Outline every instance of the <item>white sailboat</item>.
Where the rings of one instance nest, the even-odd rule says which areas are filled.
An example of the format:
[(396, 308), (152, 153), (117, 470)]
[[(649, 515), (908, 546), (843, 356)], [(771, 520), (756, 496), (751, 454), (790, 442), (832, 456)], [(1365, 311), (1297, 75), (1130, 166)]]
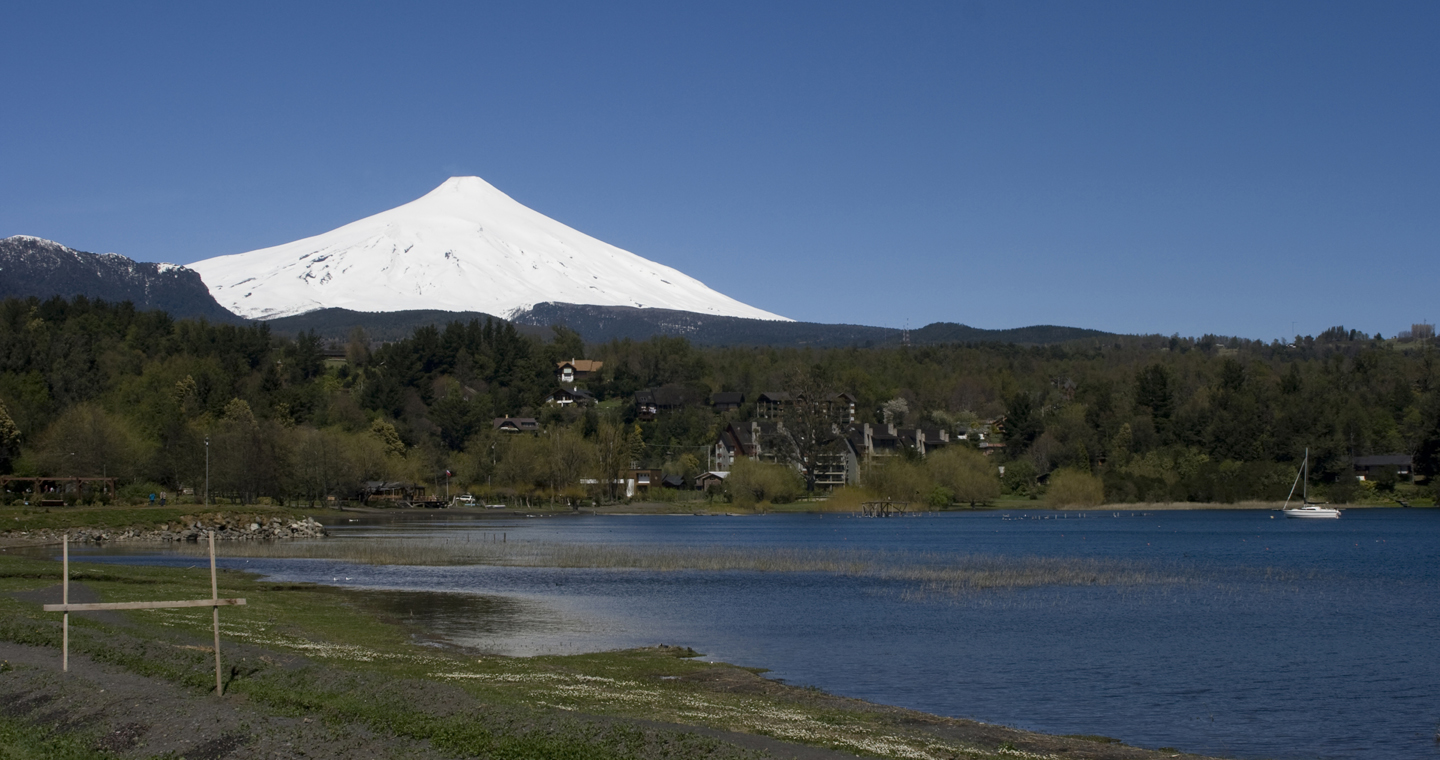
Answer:
[[(1308, 502), (1308, 447), (1307, 447), (1301, 469), (1282, 509), (1282, 513), (1288, 518), (1307, 518), (1338, 519), (1341, 515), (1341, 509), (1315, 504)], [(1302, 505), (1294, 508), (1289, 507), (1290, 499), (1293, 498), (1294, 491), (1297, 486), (1302, 487)]]

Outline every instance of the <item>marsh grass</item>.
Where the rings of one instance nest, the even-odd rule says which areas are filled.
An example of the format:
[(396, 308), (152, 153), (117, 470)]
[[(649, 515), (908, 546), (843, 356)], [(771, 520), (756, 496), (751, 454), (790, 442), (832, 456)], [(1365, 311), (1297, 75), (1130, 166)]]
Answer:
[[(1104, 586), (1176, 583), (1188, 580), (1182, 571), (1122, 560), (1028, 556), (1024, 557), (841, 549), (753, 548), (666, 545), (626, 546), (539, 541), (512, 541), (504, 543), (447, 537), (432, 541), (372, 539), (301, 542), (248, 543), (225, 547), (228, 556), (260, 558), (312, 558), (380, 565), (448, 566), (461, 565), (666, 571), (745, 571), (769, 573), (821, 573), (913, 583), (910, 593), (949, 595), (989, 589), (1018, 589), (1048, 586)], [(201, 554), (199, 547), (186, 547), (181, 552)]]

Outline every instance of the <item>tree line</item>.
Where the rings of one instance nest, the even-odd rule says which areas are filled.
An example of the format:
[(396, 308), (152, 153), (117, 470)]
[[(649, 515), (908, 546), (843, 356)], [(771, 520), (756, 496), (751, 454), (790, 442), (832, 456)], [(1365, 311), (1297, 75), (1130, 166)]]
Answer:
[[(558, 326), (542, 341), (499, 319), (420, 327), (405, 339), (379, 344), (357, 330), (345, 345), (326, 345), (315, 333), (278, 337), (264, 324), (214, 324), (83, 298), (0, 301), (0, 474), (117, 477), (132, 493), (202, 487), (208, 462), (211, 493), (241, 501), (354, 499), (370, 481), (406, 481), (523, 499), (611, 499), (620, 470), (644, 466), (691, 479), (711, 467), (709, 452), (725, 423), (751, 418), (756, 394), (799, 387), (854, 395), (859, 422), (945, 429), (954, 440), (945, 456), (920, 458), (912, 452), (866, 469), (861, 480), (874, 491), (928, 503), (984, 503), (999, 493), (1039, 496), (1059, 481), (1095, 483), (1109, 501), (1282, 499), (1307, 448), (1315, 480), (1337, 502), (1359, 496), (1350, 457), (1369, 454), (1411, 453), (1422, 479), (1440, 471), (1440, 381), (1428, 341), (1385, 339), (1338, 327), (1286, 343), (1220, 337), (1138, 336), (1093, 338), (1052, 346), (976, 343), (870, 348), (697, 347), (676, 336), (587, 345), (572, 331)], [(559, 408), (544, 401), (557, 387), (556, 364), (576, 357), (603, 361), (602, 370), (580, 382), (600, 404)], [(808, 485), (778, 472), (743, 467), (729, 497), (744, 501), (797, 498)], [(670, 388), (693, 403), (641, 420), (630, 401), (637, 389)], [(506, 416), (539, 418), (541, 433), (497, 433), (491, 421)], [(717, 414), (703, 401), (719, 390), (745, 393), (746, 406)], [(974, 450), (983, 433), (991, 454)]]

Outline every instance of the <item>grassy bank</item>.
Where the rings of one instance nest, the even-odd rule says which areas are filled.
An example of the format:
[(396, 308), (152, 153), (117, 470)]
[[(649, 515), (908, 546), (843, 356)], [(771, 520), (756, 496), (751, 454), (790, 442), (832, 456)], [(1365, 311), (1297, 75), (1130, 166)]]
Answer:
[[(507, 658), (419, 645), (401, 621), (367, 604), (365, 594), (324, 587), (266, 583), (244, 573), (224, 572), (219, 594), (247, 598), (248, 605), (221, 612), (230, 695), (272, 714), (318, 720), (329, 726), (358, 724), (380, 735), (425, 741), (446, 755), (526, 758), (783, 757), (789, 744), (827, 748), (869, 756), (904, 758), (1089, 757), (1138, 758), (1169, 756), (1089, 740), (1046, 736), (874, 705), (769, 681), (747, 669), (695, 660), (693, 651), (665, 647), (564, 657)], [(204, 608), (73, 615), (71, 653), (177, 685), (203, 701), (215, 675), (208, 646), (210, 611)], [(0, 640), (47, 648), (59, 646), (59, 615), (41, 612), (36, 590), (52, 589), (59, 579), (57, 563), (0, 555)], [(210, 594), (207, 570), (76, 564), (72, 568), (78, 591), (101, 601), (202, 598)], [(58, 737), (10, 724), (0, 727), (0, 747), (13, 740), (13, 751)]]

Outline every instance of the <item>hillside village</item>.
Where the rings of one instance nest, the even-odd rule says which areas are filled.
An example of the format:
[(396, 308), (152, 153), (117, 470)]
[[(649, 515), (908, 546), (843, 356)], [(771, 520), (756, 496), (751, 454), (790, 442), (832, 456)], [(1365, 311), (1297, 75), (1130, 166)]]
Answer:
[[(743, 392), (717, 392), (705, 396), (686, 386), (665, 386), (635, 391), (625, 415), (639, 422), (652, 423), (663, 415), (681, 413), (688, 409), (707, 408), (722, 424), (706, 456), (705, 470), (693, 473), (673, 472), (635, 460), (623, 473), (627, 496), (641, 495), (652, 487), (719, 491), (738, 458), (796, 468), (806, 479), (808, 487), (824, 490), (861, 484), (862, 466), (909, 453), (922, 458), (955, 442), (967, 444), (987, 455), (1004, 450), (1004, 444), (990, 440), (1002, 419), (985, 420), (952, 436), (949, 430), (935, 426), (903, 426), (890, 419), (882, 423), (856, 422), (856, 397), (849, 392), (831, 393), (815, 403), (783, 391), (766, 391), (749, 400)], [(556, 377), (560, 387), (545, 398), (547, 407), (583, 409), (598, 403), (597, 397), (583, 387), (585, 381), (602, 371), (603, 361), (575, 359), (557, 362)], [(805, 414), (809, 407), (823, 420), (821, 434), (812, 454), (807, 451), (793, 421)], [(496, 417), (491, 423), (496, 432), (540, 434), (543, 425), (535, 417)]]

